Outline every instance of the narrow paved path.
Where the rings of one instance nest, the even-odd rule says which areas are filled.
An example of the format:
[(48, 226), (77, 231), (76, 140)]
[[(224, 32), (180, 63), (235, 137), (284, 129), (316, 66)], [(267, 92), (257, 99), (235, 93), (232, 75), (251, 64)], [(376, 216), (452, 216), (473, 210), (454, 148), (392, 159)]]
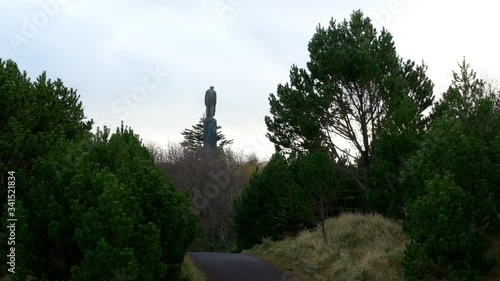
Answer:
[(206, 275), (209, 281), (296, 281), (299, 279), (292, 278), (289, 274), (258, 258), (244, 254), (219, 253), (211, 252), (191, 252), (187, 254), (193, 261), (196, 266)]

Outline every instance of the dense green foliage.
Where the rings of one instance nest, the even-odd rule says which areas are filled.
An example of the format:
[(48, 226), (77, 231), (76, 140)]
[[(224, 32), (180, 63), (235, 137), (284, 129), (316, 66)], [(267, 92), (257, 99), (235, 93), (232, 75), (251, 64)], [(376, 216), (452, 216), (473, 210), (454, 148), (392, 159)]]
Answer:
[(383, 124), (379, 129), (377, 140), (377, 145), (374, 150), (373, 159), (371, 166), (368, 191), (366, 195), (366, 208), (386, 215), (391, 217), (400, 218), (404, 218), (403, 205), (403, 197), (405, 190), (401, 185), (399, 180), (400, 174), (407, 160), (412, 157), (426, 133), (424, 128), (428, 121), (419, 117), (416, 113), (419, 112), (416, 104), (412, 102), (406, 96), (401, 99), (398, 106), (389, 112)]
[[(417, 272), (430, 272), (439, 278), (474, 278), (482, 275), (491, 264), (484, 255), (484, 234), (498, 232), (500, 224), (500, 183), (499, 150), (500, 144), (499, 99), (498, 90), (487, 86), (464, 61), (460, 65), (460, 72), (453, 74), (453, 82), (429, 115), (428, 110), (433, 103), (433, 84), (426, 76), (427, 66), (398, 58), (391, 35), (384, 29), (378, 33), (360, 11), (355, 11), (350, 19), (337, 24), (333, 19), (327, 29), (319, 26), (309, 45), (310, 59), (305, 70), (292, 65), (289, 84), (279, 84), (276, 95), (271, 94), (269, 98), (271, 116), (265, 118), (269, 138), (279, 151), (283, 151), (293, 159), (302, 154), (311, 155), (319, 149), (326, 148), (338, 170), (350, 178), (348, 185), (355, 184), (363, 194), (363, 204), (361, 208), (408, 221), (406, 230), (413, 242), (408, 249), (405, 264), (409, 278), (418, 278)], [(326, 174), (318, 165), (313, 169), (306, 169), (293, 168), (295, 181), (308, 178), (314, 179), (313, 188), (321, 190), (324, 182), (321, 178)], [(332, 194), (339, 190), (340, 182), (326, 185), (325, 190)], [(460, 203), (449, 202), (448, 198), (456, 198)]]
[[(364, 17), (362, 12), (356, 10), (351, 16), (350, 20), (337, 23), (332, 20), (327, 28), (319, 26), (308, 46), (310, 60), (307, 64), (308, 71), (293, 65), (290, 72), (290, 83), (279, 84), (276, 95), (271, 94), (269, 98), (271, 116), (266, 116), (265, 120), (268, 130), (268, 136), (278, 149), (288, 152), (316, 150), (318, 146), (327, 148), (336, 158), (347, 158), (350, 163), (356, 163), (357, 167), (339, 167), (357, 184), (359, 189), (366, 192), (370, 186), (369, 182), (372, 166), (378, 162), (391, 161), (395, 157), (379, 152), (377, 162), (374, 155), (378, 145), (379, 134), (385, 130), (386, 135), (398, 132), (396, 136), (390, 135), (394, 143), (408, 132), (422, 129), (421, 113), (432, 105), (432, 82), (426, 77), (426, 65), (417, 65), (411, 61), (404, 61), (398, 57), (391, 34), (384, 29), (379, 32), (373, 26), (369, 18)], [(349, 147), (339, 144), (339, 139), (343, 139)]]
[[(26, 74), (20, 74), (15, 63), (9, 61), (0, 63), (0, 93), (5, 111), (1, 111), (0, 136), (2, 175), (6, 175), (6, 169), (16, 171), (16, 199), (15, 203), (16, 231), (16, 270), (15, 279), (24, 281), (28, 275), (45, 280), (178, 280), (180, 267), (187, 249), (199, 231), (198, 220), (188, 200), (189, 194), (178, 192), (168, 178), (158, 169), (148, 151), (131, 129), (120, 128), (112, 136), (107, 129), (92, 135), (89, 131), (92, 122), (83, 122), (83, 109), (74, 91), (66, 89), (60, 80), (53, 82), (47, 81), (44, 74), (34, 83), (30, 82)], [(9, 205), (3, 203), (1, 240), (7, 241), (6, 225)], [(1, 255), (5, 257), (10, 250), (2, 244)], [(7, 271), (2, 264), (3, 273)]]
[(454, 81), (433, 112), (434, 119), (428, 132), (415, 155), (406, 162), (402, 173), (401, 184), (404, 188), (408, 215), (408, 223), (404, 229), (414, 242), (409, 246), (405, 260), (405, 267), (408, 278), (416, 278), (430, 271), (434, 276), (447, 278), (453, 280), (472, 280), (480, 277), (492, 264), (484, 256), (484, 233), (498, 232), (500, 224), (500, 167), (498, 162), (500, 142), (500, 119), (494, 108), (494, 102), (490, 96), (484, 95), (484, 83), (477, 79), (467, 64), (463, 62), (459, 73), (454, 73)]
[(425, 195), (417, 199), (409, 205), (409, 213), (410, 219), (405, 225), (405, 230), (412, 239), (406, 250), (404, 263), (405, 275), (408, 280), (420, 280), (426, 278), (435, 278), (449, 280), (478, 280), (491, 267), (492, 261), (484, 259), (485, 245), (478, 228), (473, 228), (475, 218), (469, 214), (474, 213), (477, 206), (475, 197), (455, 184), (449, 175), (441, 176), (435, 175), (433, 179), (426, 182)]
[[(494, 104), (491, 97), (483, 96), (481, 88), (474, 93), (466, 94), (473, 97), (467, 103), (464, 99), (457, 99), (456, 93), (464, 95), (468, 84), (483, 82), (474, 78), (467, 65), (462, 64), (460, 77), (466, 77), (465, 83), (460, 85), (454, 83), (445, 94), (443, 99), (436, 107), (434, 120), (430, 129), (415, 155), (406, 162), (402, 173), (401, 184), (405, 186), (405, 197), (409, 201), (426, 192), (422, 187), (426, 181), (433, 179), (434, 175), (450, 173), (455, 183), (477, 199), (478, 209), (471, 215), (476, 215), (476, 225), (485, 229), (494, 229), (499, 226), (500, 216), (500, 189), (500, 165), (498, 161), (499, 157), (500, 137), (500, 117), (494, 110)], [(470, 110), (464, 110), (454, 111), (458, 103), (464, 103)], [(446, 110), (442, 110), (445, 106), (451, 109)], [(459, 76), (455, 74), (455, 80)]]
[(28, 172), (34, 160), (45, 155), (51, 150), (52, 144), (60, 138), (74, 139), (88, 132), (92, 126), (92, 121), (85, 121), (83, 107), (75, 90), (66, 88), (61, 80), (51, 81), (43, 72), (33, 83), (29, 78), (26, 72), (21, 72), (16, 63), (10, 60), (5, 61), (0, 59), (0, 171), (4, 176), (7, 169), (14, 170), (21, 176), (23, 170)]
[(297, 175), (298, 183), (305, 188), (314, 200), (324, 240), (326, 241), (326, 232), (324, 224), (325, 219), (327, 218), (332, 207), (338, 200), (341, 195), (341, 193), (345, 191), (345, 183), (347, 179), (344, 176), (333, 163), (326, 151), (317, 151), (309, 154), (302, 155), (294, 161), (297, 168)]
[(243, 190), (234, 203), (234, 216), (233, 214), (234, 227), (237, 237), (237, 246), (241, 249), (246, 249), (250, 248), (256, 244), (261, 243), (263, 238), (282, 239), (287, 235), (295, 233), (303, 228), (313, 221), (310, 198), (305, 190), (295, 183), (289, 167), (284, 158), (281, 154), (277, 153), (271, 157), (269, 162), (261, 172), (257, 171), (253, 174), (248, 185)]

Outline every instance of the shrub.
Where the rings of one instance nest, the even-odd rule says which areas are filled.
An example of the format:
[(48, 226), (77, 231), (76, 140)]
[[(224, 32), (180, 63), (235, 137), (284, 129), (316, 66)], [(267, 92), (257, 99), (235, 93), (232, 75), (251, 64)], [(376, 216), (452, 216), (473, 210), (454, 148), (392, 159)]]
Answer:
[(188, 194), (178, 192), (172, 184), (154, 164), (147, 150), (131, 129), (124, 129), (123, 124), (121, 129), (109, 137), (109, 130), (99, 132), (90, 140), (79, 142), (61, 141), (47, 159), (41, 159), (34, 164), (31, 180), (32, 188), (25, 199), (29, 210), (29, 232), (33, 234), (30, 250), (33, 256), (28, 269), (33, 276), (51, 280), (113, 280), (123, 278), (142, 280), (177, 280), (188, 245), (193, 241), (199, 230), (197, 219), (188, 201)]
[(411, 241), (406, 250), (403, 264), (405, 271), (405, 275), (408, 280), (414, 280), (429, 277), (445, 278), (449, 280), (479, 280), (484, 272), (488, 270), (493, 265), (492, 261), (484, 259), (485, 244), (482, 238), (481, 231), (474, 227), (474, 219), (471, 215), (474, 211), (475, 199), (472, 195), (455, 185), (449, 174), (442, 177), (435, 174), (434, 179), (426, 182), (426, 194), (415, 200), (409, 207), (409, 220), (404, 224), (404, 229)]

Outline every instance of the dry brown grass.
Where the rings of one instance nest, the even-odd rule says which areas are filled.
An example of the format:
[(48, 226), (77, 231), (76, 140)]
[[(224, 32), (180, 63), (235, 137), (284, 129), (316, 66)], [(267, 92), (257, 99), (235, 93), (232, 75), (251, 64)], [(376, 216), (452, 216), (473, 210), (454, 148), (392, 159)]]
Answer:
[(292, 269), (305, 279), (310, 281), (321, 280), (368, 280), (372, 281), (379, 280), (389, 281), (396, 280), (404, 280), (400, 262), (403, 256), (405, 244), (408, 240), (398, 223), (387, 219), (379, 215), (366, 215), (350, 213), (325, 221), (327, 231), (327, 244), (323, 239), (320, 231), (304, 231), (294, 238), (289, 238), (282, 241), (273, 242), (267, 239), (261, 244), (252, 249), (248, 253), (269, 258)]
[(487, 276), (486, 275), (485, 281), (499, 281), (500, 279), (500, 233), (495, 234), (497, 235), (491, 235), (487, 237), (488, 248), (487, 255), (496, 259), (497, 263), (495, 267), (491, 270)]
[[(269, 260), (281, 267), (293, 272), (303, 280), (314, 281), (332, 280), (339, 281), (350, 281), (354, 280), (363, 281), (404, 281), (403, 269), (401, 263), (403, 259), (405, 246), (409, 242), (402, 229), (400, 224), (379, 215), (366, 215), (351, 213), (347, 213), (332, 219), (327, 220), (325, 224), (327, 231), (327, 243), (325, 243), (319, 230), (311, 231), (304, 231), (295, 237), (275, 242), (265, 239), (263, 243), (246, 252)], [(500, 281), (500, 234), (497, 235), (488, 237), (489, 249), (487, 255), (491, 257), (497, 257), (497, 266), (491, 270), (489, 275), (485, 277), (485, 281)]]

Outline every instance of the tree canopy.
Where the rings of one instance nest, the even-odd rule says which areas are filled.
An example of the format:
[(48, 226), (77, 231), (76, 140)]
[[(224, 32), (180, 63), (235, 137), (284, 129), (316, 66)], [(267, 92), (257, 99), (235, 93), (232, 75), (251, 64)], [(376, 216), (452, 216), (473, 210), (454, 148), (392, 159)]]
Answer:
[[(399, 130), (408, 130), (408, 124), (417, 123), (423, 130), (423, 112), (433, 104), (432, 83), (425, 74), (426, 68), (424, 64), (418, 65), (411, 61), (403, 61), (397, 54), (391, 34), (384, 29), (379, 32), (373, 26), (369, 18), (364, 18), (362, 11), (355, 11), (351, 16), (350, 21), (345, 20), (339, 24), (332, 20), (327, 28), (319, 26), (309, 44), (310, 60), (307, 64), (307, 70), (293, 65), (290, 72), (290, 83), (279, 84), (276, 95), (270, 94), (269, 100), (271, 116), (266, 116), (265, 120), (268, 130), (268, 138), (276, 145), (277, 149), (289, 153), (296, 151), (312, 151), (320, 147), (327, 147), (334, 158), (345, 158), (360, 164), (360, 170), (344, 169), (362, 190), (366, 190), (379, 132), (390, 121), (396, 124)], [(401, 113), (408, 117), (400, 118), (390, 113), (409, 105), (410, 110)], [(341, 145), (342, 138), (349, 146)]]
[(48, 79), (44, 71), (33, 83), (25, 72), (21, 72), (14, 61), (0, 59), (0, 171), (3, 175), (7, 169), (21, 171), (29, 171), (35, 159), (46, 155), (58, 138), (74, 139), (89, 133), (94, 121), (86, 119), (83, 111), (83, 107), (76, 90), (66, 87), (60, 79), (54, 80)]

